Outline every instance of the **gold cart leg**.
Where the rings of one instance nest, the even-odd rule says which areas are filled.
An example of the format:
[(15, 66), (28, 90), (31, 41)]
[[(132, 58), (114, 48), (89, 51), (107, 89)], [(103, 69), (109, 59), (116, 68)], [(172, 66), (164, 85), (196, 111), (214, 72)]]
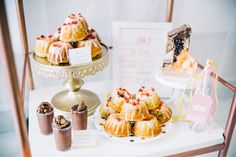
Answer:
[(10, 103), (15, 127), (17, 136), (18, 138), (20, 154), (23, 157), (31, 157), (29, 142), (28, 143), (27, 128), (23, 108), (21, 104), (21, 98), (20, 94), (18, 81), (14, 59), (10, 37), (9, 33), (7, 20), (5, 7), (4, 0), (0, 0), (0, 56), (1, 62), (5, 70), (5, 74), (8, 85), (8, 89), (10, 97)]
[(174, 0), (168, 0), (167, 7), (167, 11), (166, 22), (172, 22), (173, 8), (174, 4)]
[[(24, 10), (23, 5), (23, 1), (21, 0), (16, 0), (17, 11), (19, 27), (21, 40), (22, 49), (23, 53), (26, 57), (27, 61), (25, 62), (26, 64), (26, 70), (23, 74), (23, 78), (25, 78), (24, 75), (28, 75), (29, 81), (29, 88), (30, 90), (34, 90), (34, 87), (33, 78), (31, 66), (29, 58), (29, 54), (28, 45), (26, 29), (25, 23)], [(23, 91), (25, 90), (20, 90)], [(23, 81), (25, 81), (24, 79)]]

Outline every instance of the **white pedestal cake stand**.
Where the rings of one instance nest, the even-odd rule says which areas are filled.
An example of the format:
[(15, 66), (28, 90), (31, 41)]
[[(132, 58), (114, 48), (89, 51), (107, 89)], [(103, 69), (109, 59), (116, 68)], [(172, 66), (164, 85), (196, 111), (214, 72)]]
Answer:
[(95, 75), (99, 71), (103, 70), (105, 66), (107, 66), (109, 59), (108, 50), (104, 44), (101, 56), (94, 58), (92, 62), (74, 65), (53, 65), (52, 63), (48, 62), (46, 58), (42, 58), (37, 56), (33, 53), (32, 59), (34, 68), (35, 68), (37, 73), (45, 77), (49, 77), (59, 79), (65, 79), (64, 86), (68, 89), (58, 93), (54, 95), (51, 101), (57, 113), (70, 117), (70, 109), (72, 105), (77, 104), (82, 100), (85, 102), (88, 107), (89, 114), (93, 113), (99, 104), (99, 100), (96, 94), (90, 91), (81, 88), (84, 83), (84, 81), (80, 79), (89, 75)]
[[(186, 87), (190, 79), (190, 77), (186, 78), (182, 78), (173, 76), (168, 76), (162, 75), (162, 73), (161, 68), (157, 68), (156, 72), (155, 73), (156, 80), (161, 84), (171, 88), (173, 89), (171, 96), (167, 102), (167, 104), (171, 107), (173, 114), (173, 116), (178, 116), (179, 114), (179, 104), (181, 95)], [(193, 85), (192, 87), (188, 87), (188, 89), (193, 89), (195, 88)]]

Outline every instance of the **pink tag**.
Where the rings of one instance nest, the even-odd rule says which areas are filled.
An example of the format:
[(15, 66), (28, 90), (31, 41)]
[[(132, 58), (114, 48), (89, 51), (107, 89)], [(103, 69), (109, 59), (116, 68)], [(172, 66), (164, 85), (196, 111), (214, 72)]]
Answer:
[(190, 107), (188, 111), (186, 119), (188, 120), (197, 122), (202, 123), (206, 123), (210, 112), (211, 110), (212, 104), (213, 102), (210, 96), (208, 95), (202, 96), (204, 95), (197, 94), (192, 97), (192, 101), (190, 105)]

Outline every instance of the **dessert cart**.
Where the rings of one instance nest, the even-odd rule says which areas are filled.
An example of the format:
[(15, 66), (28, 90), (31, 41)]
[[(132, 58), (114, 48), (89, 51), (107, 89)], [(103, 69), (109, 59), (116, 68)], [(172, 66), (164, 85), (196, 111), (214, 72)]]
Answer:
[[(25, 59), (24, 64), (24, 70), (21, 85), (21, 89), (18, 83), (15, 63), (14, 61), (7, 20), (6, 11), (4, 5), (4, 1), (0, 1), (0, 40), (1, 50), (0, 52), (2, 60), (1, 60), (6, 70), (6, 78), (8, 81), (8, 87), (14, 121), (19, 143), (21, 156), (27, 157), (32, 156), (73, 156), (92, 156), (100, 154), (107, 155), (113, 154), (117, 156), (163, 156), (191, 156), (209, 153), (212, 152), (218, 152), (218, 156), (226, 156), (232, 136), (236, 119), (236, 87), (225, 81), (223, 78), (219, 77), (219, 81), (222, 85), (233, 93), (232, 101), (226, 124), (224, 130), (217, 124), (211, 136), (207, 132), (197, 133), (193, 132), (183, 123), (177, 123), (172, 125), (173, 129), (166, 137), (157, 141), (147, 144), (141, 144), (137, 145), (118, 143), (103, 137), (95, 132), (96, 136), (97, 145), (93, 147), (78, 148), (80, 149), (73, 148), (69, 151), (62, 153), (56, 150), (52, 136), (47, 137), (41, 136), (37, 127), (35, 111), (38, 104), (43, 100), (50, 100), (58, 91), (64, 89), (61, 87), (55, 87), (39, 89), (34, 90), (33, 81), (29, 57), (31, 56), (28, 49), (27, 43), (26, 32), (22, 0), (16, 0), (22, 45)], [(106, 96), (104, 94), (110, 91), (111, 82), (107, 81), (99, 81), (101, 82), (88, 83), (83, 86), (88, 89), (93, 90), (96, 94), (97, 92), (100, 99)], [(29, 131), (27, 131), (27, 126), (24, 115), (23, 107), (26, 79), (29, 75), (29, 86), (32, 91), (30, 92), (29, 105)], [(167, 21), (170, 22), (172, 18), (173, 0), (168, 0), (168, 12)], [(89, 116), (89, 129), (94, 129), (93, 122), (93, 116)], [(198, 67), (203, 70), (203, 66), (199, 64)], [(211, 73), (212, 77), (215, 77), (215, 74)], [(92, 88), (96, 85), (96, 89)]]

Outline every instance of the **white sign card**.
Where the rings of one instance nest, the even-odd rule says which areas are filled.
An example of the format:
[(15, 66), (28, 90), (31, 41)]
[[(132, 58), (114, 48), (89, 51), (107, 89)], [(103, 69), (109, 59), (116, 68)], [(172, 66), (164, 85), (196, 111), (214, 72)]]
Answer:
[(72, 49), (69, 49), (69, 53), (70, 63), (72, 65), (79, 64), (83, 63), (92, 62), (91, 51), (91, 46), (86, 46), (84, 47)]
[(88, 130), (73, 130), (73, 147), (82, 147), (95, 146), (96, 144), (96, 138), (95, 136), (96, 130), (86, 129)]
[(167, 34), (172, 28), (172, 23), (139, 23), (117, 22), (113, 22), (113, 43), (114, 47), (113, 64), (113, 80), (114, 88), (121, 86), (129, 89), (135, 92), (142, 85), (147, 86), (151, 86), (155, 88), (162, 85), (157, 85), (157, 82), (155, 78), (155, 72), (157, 68), (161, 66), (165, 52), (166, 45), (167, 41)]

